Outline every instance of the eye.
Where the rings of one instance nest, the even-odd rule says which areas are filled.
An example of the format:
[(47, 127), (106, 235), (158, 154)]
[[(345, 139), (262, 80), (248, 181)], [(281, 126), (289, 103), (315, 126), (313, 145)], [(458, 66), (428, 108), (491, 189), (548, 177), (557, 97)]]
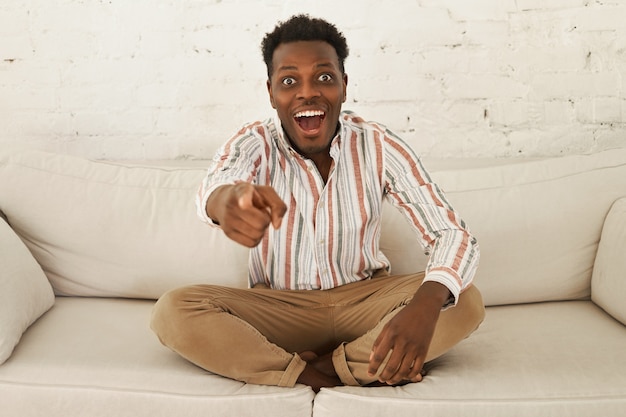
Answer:
[(331, 74), (325, 73), (319, 76), (318, 80), (322, 82), (329, 82), (333, 80), (333, 76)]
[(286, 86), (290, 86), (294, 84), (295, 83), (295, 79), (291, 77), (286, 77), (282, 79), (281, 83)]

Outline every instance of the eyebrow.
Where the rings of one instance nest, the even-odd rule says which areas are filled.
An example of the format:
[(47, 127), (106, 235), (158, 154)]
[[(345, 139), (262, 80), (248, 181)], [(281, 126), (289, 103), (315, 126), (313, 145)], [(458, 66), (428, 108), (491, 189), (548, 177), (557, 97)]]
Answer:
[[(298, 67), (293, 65), (285, 65), (285, 66), (278, 67), (276, 71), (285, 71), (298, 70)], [(316, 65), (316, 69), (321, 68), (325, 68), (329, 67), (334, 69), (335, 66), (330, 62), (325, 62)]]

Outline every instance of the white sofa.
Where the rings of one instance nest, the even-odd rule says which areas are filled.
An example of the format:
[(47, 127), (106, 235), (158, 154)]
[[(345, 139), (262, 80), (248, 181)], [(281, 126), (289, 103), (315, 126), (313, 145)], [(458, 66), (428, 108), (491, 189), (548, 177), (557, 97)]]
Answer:
[[(85, 417), (304, 416), (397, 416), (626, 416), (626, 194), (626, 148), (591, 155), (532, 160), (424, 161), (473, 230), (482, 247), (482, 261), (476, 281), (488, 306), (486, 320), (476, 332), (443, 357), (427, 365), (429, 372), (423, 383), (381, 388), (340, 387), (322, 390), (316, 397), (307, 386), (288, 388), (248, 385), (213, 375), (189, 363), (160, 344), (148, 325), (153, 301), (168, 289), (191, 283), (216, 283), (242, 287), (246, 285), (246, 251), (195, 218), (193, 196), (204, 174), (203, 164), (171, 163), (155, 167), (88, 160), (37, 152), (6, 152), (0, 156), (0, 229), (0, 364), (0, 416), (5, 417)], [(425, 259), (398, 212), (386, 210), (382, 247), (398, 273), (423, 269)]]

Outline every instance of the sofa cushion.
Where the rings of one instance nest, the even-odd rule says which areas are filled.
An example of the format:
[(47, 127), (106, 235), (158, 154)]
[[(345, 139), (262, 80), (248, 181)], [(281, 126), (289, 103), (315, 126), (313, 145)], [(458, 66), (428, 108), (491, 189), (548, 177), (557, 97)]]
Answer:
[(59, 297), (53, 309), (28, 329), (13, 355), (0, 369), (0, 414), (4, 417), (26, 417), (113, 416), (117, 417), (158, 416), (202, 417), (207, 416), (248, 416), (311, 417), (313, 391), (302, 384), (291, 389), (242, 383), (212, 374), (188, 362), (161, 344), (148, 325), (154, 302), (147, 300), (71, 297)]
[[(204, 168), (142, 167), (90, 161), (79, 158), (35, 152), (27, 152), (0, 157), (0, 207), (43, 268), (58, 294), (155, 298), (168, 289), (191, 283), (212, 283), (243, 287), (247, 285), (247, 250), (226, 238), (220, 230), (205, 226), (196, 219), (193, 197), (205, 172)], [(584, 298), (590, 296), (591, 274), (604, 219), (611, 205), (626, 189), (626, 148), (596, 154), (529, 161), (482, 161), (476, 166), (448, 161), (447, 167), (431, 169), (433, 178), (440, 184), (477, 237), (482, 250), (481, 261), (476, 280), (488, 305)], [(380, 247), (392, 262), (392, 272), (401, 273), (423, 270), (426, 258), (406, 222), (395, 209), (386, 206)]]
[(0, 156), (0, 206), (14, 229), (25, 242), (47, 275), (56, 293), (61, 295), (157, 298), (167, 290), (186, 284), (211, 283), (243, 287), (247, 285), (247, 249), (232, 242), (219, 230), (202, 224), (195, 214), (194, 195), (206, 170), (198, 168), (169, 168), (128, 166), (39, 152), (23, 152)]
[(619, 321), (626, 325), (626, 303), (624, 303), (624, 294), (626, 294), (626, 198), (622, 198), (614, 203), (605, 221), (593, 271), (592, 284), (592, 300)]
[[(591, 290), (591, 275), (604, 220), (613, 202), (626, 191), (626, 149), (616, 149), (589, 155), (580, 155), (524, 161), (509, 160), (505, 165), (498, 161), (486, 161), (488, 166), (464, 166), (460, 163), (448, 162), (447, 166), (458, 165), (457, 169), (431, 169), (432, 177), (443, 188), (452, 204), (459, 212), (477, 238), (481, 249), (481, 259), (476, 278), (476, 282), (487, 305), (495, 305), (589, 298)], [(385, 212), (382, 248), (392, 262), (392, 272), (403, 273), (422, 268), (426, 259), (421, 255), (422, 248), (407, 235), (405, 221), (392, 209)]]
[(24, 331), (54, 304), (54, 296), (51, 286), (43, 272), (25, 245), (4, 220), (0, 218), (0, 364), (6, 361), (19, 341)]
[(352, 416), (367, 417), (389, 416), (398, 417), (472, 416), (479, 417), (519, 416), (530, 417), (567, 416), (623, 416), (626, 409), (626, 327), (617, 322), (590, 301), (571, 301), (488, 307), (485, 320), (477, 331), (446, 354), (426, 365), (428, 373), (421, 383), (382, 388), (342, 387), (321, 390), (314, 402), (314, 417)]

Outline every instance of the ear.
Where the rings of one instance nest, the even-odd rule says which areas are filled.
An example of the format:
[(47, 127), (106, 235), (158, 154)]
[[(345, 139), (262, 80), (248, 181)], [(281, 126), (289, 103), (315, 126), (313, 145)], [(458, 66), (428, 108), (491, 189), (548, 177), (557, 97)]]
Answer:
[(270, 100), (270, 102), (272, 106), (272, 108), (276, 109), (276, 107), (274, 99), (272, 90), (271, 81), (268, 79), (266, 82), (266, 84)]
[(344, 104), (347, 98), (347, 93), (348, 75), (345, 73), (344, 72), (342, 79), (343, 77), (343, 89), (344, 93), (343, 100)]

